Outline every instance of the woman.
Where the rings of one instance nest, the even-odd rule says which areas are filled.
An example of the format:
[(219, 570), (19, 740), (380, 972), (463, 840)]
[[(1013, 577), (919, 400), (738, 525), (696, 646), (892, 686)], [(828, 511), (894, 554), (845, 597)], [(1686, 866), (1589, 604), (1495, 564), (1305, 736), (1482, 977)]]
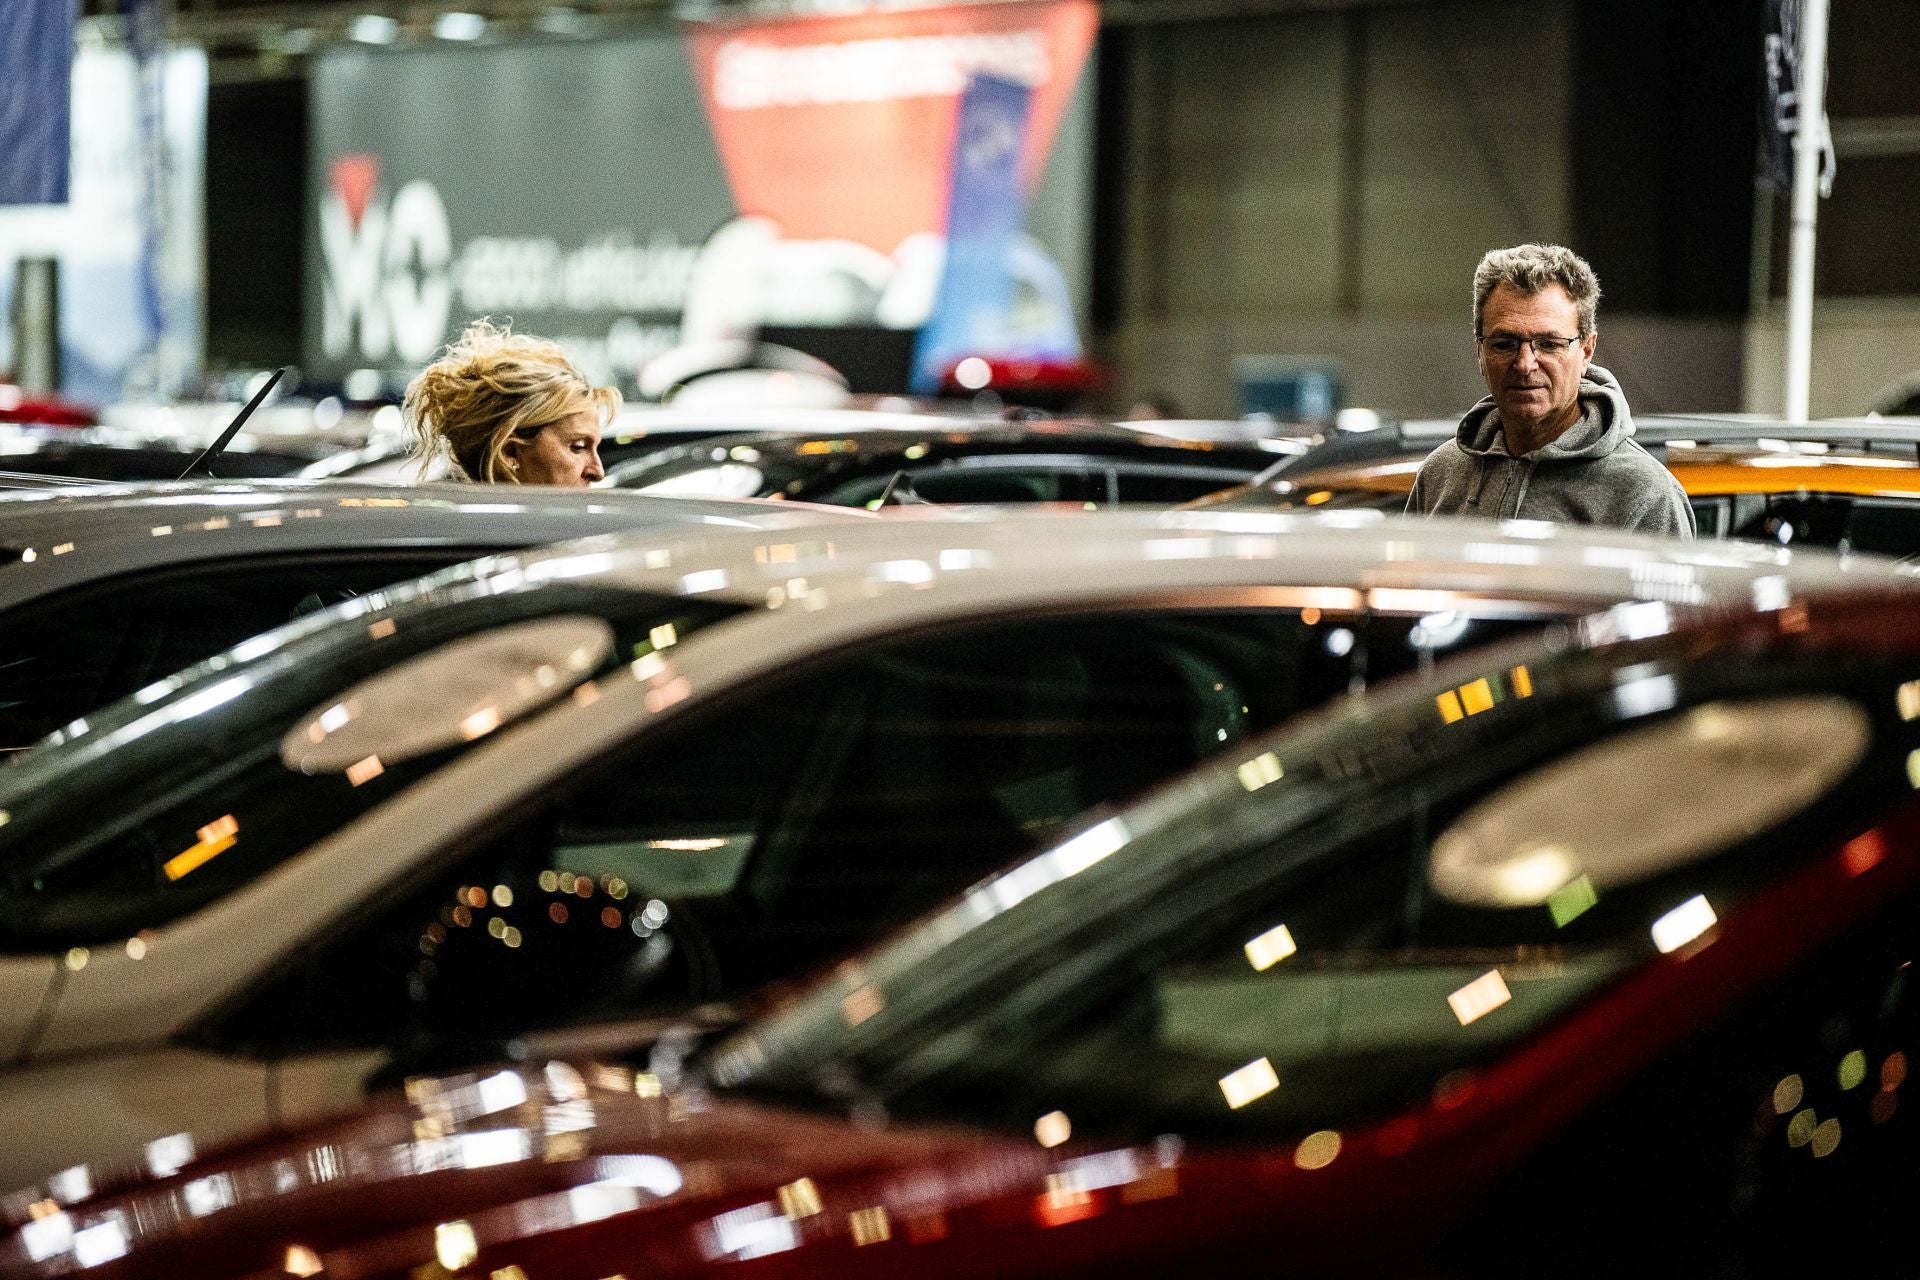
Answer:
[(482, 319), (472, 322), (440, 358), (423, 370), (408, 386), (402, 408), (423, 473), (436, 456), (448, 459), (454, 471), (476, 481), (585, 487), (605, 475), (597, 452), (602, 431), (622, 402), (617, 389), (592, 385), (556, 343), (519, 334)]

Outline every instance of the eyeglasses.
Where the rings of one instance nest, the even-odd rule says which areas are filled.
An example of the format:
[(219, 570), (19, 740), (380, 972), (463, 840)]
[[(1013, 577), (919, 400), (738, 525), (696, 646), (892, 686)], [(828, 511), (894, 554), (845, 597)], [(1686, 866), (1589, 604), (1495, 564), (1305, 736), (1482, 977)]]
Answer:
[(1562, 337), (1549, 335), (1524, 337), (1501, 334), (1478, 339), (1490, 353), (1501, 359), (1510, 359), (1516, 357), (1523, 346), (1530, 346), (1538, 359), (1554, 358), (1563, 355), (1580, 339), (1576, 337)]

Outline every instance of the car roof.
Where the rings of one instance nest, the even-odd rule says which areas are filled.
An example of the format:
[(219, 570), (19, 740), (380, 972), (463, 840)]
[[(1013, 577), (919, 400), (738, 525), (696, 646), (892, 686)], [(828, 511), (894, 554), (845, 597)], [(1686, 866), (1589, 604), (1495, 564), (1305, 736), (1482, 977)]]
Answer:
[(1261, 469), (1291, 441), (1175, 437), (1092, 421), (1042, 419), (1010, 423), (968, 424), (934, 423), (917, 432), (893, 429), (799, 433), (766, 433), (719, 436), (657, 452), (612, 468), (605, 484), (611, 487), (645, 485), (723, 463), (757, 467), (775, 489), (856, 468), (868, 474), (905, 463), (927, 466), (1011, 454), (1131, 460), (1249, 472)]
[[(644, 405), (623, 407), (609, 422), (603, 434), (603, 447), (617, 448), (656, 436), (664, 450), (683, 437), (688, 441), (733, 434), (813, 434), (870, 431), (914, 432), (964, 430), (1002, 422), (996, 417), (911, 410), (758, 406), (683, 408)], [(347, 475), (358, 479), (408, 482), (417, 477), (412, 443), (404, 437), (386, 437), (335, 452), (303, 467), (298, 474), (311, 480)], [(435, 460), (433, 479), (444, 473), (444, 461)]]
[[(1755, 578), (1806, 588), (1859, 584), (1856, 574), (1920, 585), (1920, 574), (1892, 562), (1805, 551), (1791, 555), (1771, 545), (1678, 540), (1540, 522), (1412, 519), (1362, 511), (1317, 513), (1109, 511), (1051, 514), (1012, 509), (975, 520), (880, 520), (834, 528), (815, 538), (720, 528), (682, 535), (624, 534), (591, 543), (592, 574), (634, 589), (759, 603), (770, 588), (800, 577), (821, 608), (837, 599), (868, 598), (887, 583), (924, 589), (941, 584), (988, 599), (996, 582), (1028, 577), (1048, 582), (1063, 601), (1078, 594), (1078, 584), (1105, 578), (1146, 588), (1193, 582), (1294, 582), (1311, 585), (1517, 592), (1610, 600), (1675, 599), (1674, 582), (1688, 599), (1749, 598)], [(561, 544), (515, 558), (531, 577), (554, 571), (548, 562), (575, 561), (583, 549)]]
[[(1722, 414), (1656, 414), (1634, 418), (1634, 440), (1655, 452), (1673, 443), (1697, 446), (1762, 448), (1775, 443), (1800, 442), (1867, 453), (1913, 457), (1920, 448), (1920, 418), (1841, 418), (1792, 423), (1771, 415), (1726, 413)], [(1421, 457), (1457, 433), (1458, 418), (1393, 421), (1365, 431), (1329, 431), (1298, 456), (1283, 458), (1268, 469), (1271, 477), (1290, 471), (1320, 471), (1402, 456)]]
[(870, 519), (863, 513), (783, 502), (689, 498), (530, 486), (422, 485), (401, 489), (386, 485), (268, 479), (248, 482), (199, 481), (34, 490), (0, 495), (0, 607), (77, 584), (156, 565), (332, 550), (472, 548), (475, 552), (523, 547), (637, 526), (653, 528), (707, 522), (777, 526)]
[[(1819, 442), (1766, 439), (1762, 442), (1696, 447), (1690, 442), (1669, 441), (1662, 458), (1690, 496), (1748, 493), (1776, 493), (1806, 490), (1863, 495), (1920, 495), (1920, 456), (1910, 449), (1902, 454), (1862, 452), (1854, 448), (1836, 449)], [(1297, 490), (1350, 489), (1403, 494), (1410, 490), (1425, 455), (1383, 458), (1346, 466), (1292, 471), (1276, 482)]]
[[(1809, 592), (1861, 588), (1920, 589), (1920, 570), (1880, 557), (1789, 550), (1771, 543), (1677, 540), (1544, 523), (1404, 518), (1371, 511), (1288, 513), (1113, 511), (1062, 514), (1008, 514), (972, 520), (859, 520), (766, 530), (718, 525), (618, 532), (476, 561), (327, 614), (300, 619), (101, 711), (56, 745), (14, 756), (13, 767), (40, 766), (55, 753), (99, 754), (134, 721), (159, 725), (207, 686), (248, 687), (364, 647), (368, 627), (382, 618), (413, 619), (447, 601), (535, 590), (556, 582), (737, 606), (760, 615), (769, 632), (728, 647), (723, 664), (785, 662), (813, 651), (932, 623), (1050, 609), (1124, 608), (1131, 601), (1248, 588), (1261, 602), (1344, 611), (1426, 612), (1474, 607), (1492, 614), (1586, 613), (1622, 602), (1780, 604)], [(691, 641), (675, 649), (683, 670), (703, 647)], [(618, 681), (601, 705), (614, 709), (631, 690)]]

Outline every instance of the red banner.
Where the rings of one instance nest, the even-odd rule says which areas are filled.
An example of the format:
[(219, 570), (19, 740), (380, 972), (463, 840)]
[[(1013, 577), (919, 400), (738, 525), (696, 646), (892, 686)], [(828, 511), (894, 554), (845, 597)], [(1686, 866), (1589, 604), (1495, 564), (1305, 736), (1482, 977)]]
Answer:
[(1031, 86), (1033, 105), (1020, 171), (1028, 191), (1037, 179), (1089, 52), (1099, 19), (1093, 0), (1038, 0), (834, 17), (805, 17), (742, 25), (690, 25), (687, 30), (694, 67), (739, 214), (769, 217), (792, 239), (832, 238), (856, 241), (888, 254), (913, 233), (945, 231), (951, 144), (959, 95), (977, 71)]

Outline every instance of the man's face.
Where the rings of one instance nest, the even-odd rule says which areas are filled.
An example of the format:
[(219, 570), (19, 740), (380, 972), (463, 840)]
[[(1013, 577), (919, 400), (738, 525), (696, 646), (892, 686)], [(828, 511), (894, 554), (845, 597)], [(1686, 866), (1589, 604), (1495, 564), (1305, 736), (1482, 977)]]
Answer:
[(1480, 370), (1504, 424), (1532, 435), (1556, 436), (1578, 419), (1577, 397), (1580, 380), (1592, 360), (1597, 335), (1588, 333), (1557, 354), (1544, 354), (1527, 342), (1509, 355), (1495, 349), (1519, 339), (1575, 339), (1580, 331), (1578, 308), (1564, 288), (1555, 283), (1536, 293), (1525, 293), (1504, 282), (1496, 286), (1483, 304), (1479, 348)]

